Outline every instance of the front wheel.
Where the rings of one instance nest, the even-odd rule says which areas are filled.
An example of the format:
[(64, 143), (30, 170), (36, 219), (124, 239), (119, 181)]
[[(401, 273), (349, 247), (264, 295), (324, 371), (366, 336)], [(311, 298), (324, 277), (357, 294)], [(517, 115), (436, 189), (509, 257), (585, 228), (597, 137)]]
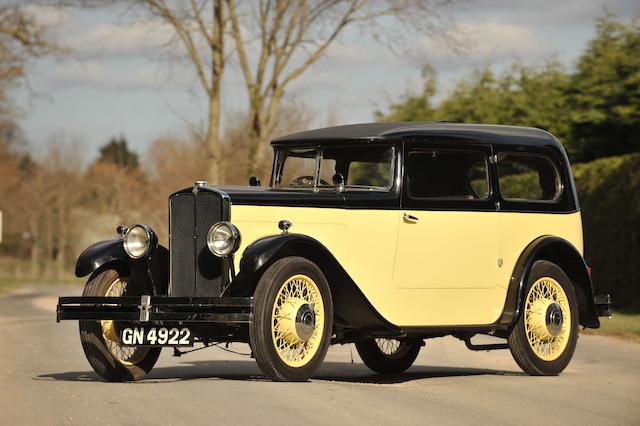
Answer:
[(384, 374), (389, 373), (401, 373), (408, 369), (415, 361), (423, 344), (421, 340), (417, 339), (413, 340), (400, 340), (394, 339), (376, 338), (356, 341), (355, 345), (359, 355), (367, 367), (376, 372)]
[(267, 269), (259, 281), (254, 296), (254, 318), (250, 326), (250, 342), (256, 361), (264, 374), (275, 381), (305, 381), (312, 377), (322, 362), (328, 349), (333, 331), (333, 307), (330, 289), (324, 274), (313, 262), (301, 257), (287, 257), (277, 261)]
[(577, 300), (574, 288), (569, 278), (559, 266), (547, 261), (535, 261), (528, 278), (520, 317), (508, 337), (509, 348), (517, 364), (529, 375), (557, 375), (564, 370), (572, 358), (577, 342), (579, 321)]
[[(131, 347), (122, 345), (117, 330), (116, 323), (110, 319), (100, 321), (80, 321), (79, 326), (81, 343), (87, 359), (95, 372), (107, 381), (134, 381), (142, 378), (154, 367), (162, 348), (154, 347)], [(100, 296), (119, 297), (124, 295), (129, 278), (115, 269), (107, 269), (102, 272), (91, 277), (84, 289), (83, 296)]]

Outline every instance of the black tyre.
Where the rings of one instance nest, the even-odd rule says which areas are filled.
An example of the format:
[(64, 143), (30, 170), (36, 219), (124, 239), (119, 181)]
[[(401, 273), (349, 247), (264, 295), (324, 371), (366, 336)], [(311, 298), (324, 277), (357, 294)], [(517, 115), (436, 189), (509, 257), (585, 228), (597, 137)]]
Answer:
[[(140, 380), (154, 367), (162, 348), (144, 347), (124, 347), (119, 344), (120, 340), (113, 321), (79, 321), (81, 343), (87, 359), (95, 372), (107, 381), (131, 381)], [(115, 269), (107, 269), (89, 278), (82, 295), (86, 296), (122, 296), (128, 282), (128, 278)]]
[(333, 306), (330, 288), (324, 275), (314, 263), (302, 257), (287, 257), (277, 261), (267, 269), (259, 281), (254, 296), (254, 319), (250, 326), (250, 343), (258, 365), (266, 376), (276, 381), (305, 381), (312, 377), (324, 359), (329, 346), (333, 330)]
[(509, 348), (515, 360), (522, 370), (531, 375), (557, 375), (564, 370), (572, 358), (578, 338), (579, 315), (576, 294), (570, 279), (558, 265), (547, 261), (536, 261), (531, 270), (524, 293), (520, 316), (508, 338)]
[(424, 342), (418, 339), (410, 340), (382, 339), (367, 339), (365, 340), (356, 341), (355, 345), (359, 355), (367, 367), (376, 372), (384, 374), (391, 373), (401, 373), (408, 369), (415, 361)]

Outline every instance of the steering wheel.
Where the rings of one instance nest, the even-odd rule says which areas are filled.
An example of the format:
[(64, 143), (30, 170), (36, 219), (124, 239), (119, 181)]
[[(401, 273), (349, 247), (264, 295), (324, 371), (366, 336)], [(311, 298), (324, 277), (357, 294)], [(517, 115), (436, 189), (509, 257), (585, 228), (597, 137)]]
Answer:
[[(291, 185), (293, 187), (308, 187), (313, 185), (314, 180), (314, 176), (309, 175), (305, 175), (296, 178), (292, 180)], [(326, 186), (330, 186), (330, 184), (324, 180), (320, 178), (320, 184)]]

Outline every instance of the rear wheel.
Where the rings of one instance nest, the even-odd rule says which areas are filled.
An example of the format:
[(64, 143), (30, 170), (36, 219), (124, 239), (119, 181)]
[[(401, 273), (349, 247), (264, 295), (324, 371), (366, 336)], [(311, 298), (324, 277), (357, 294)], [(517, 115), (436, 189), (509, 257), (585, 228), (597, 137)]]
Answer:
[(280, 381), (305, 381), (312, 377), (324, 359), (331, 341), (333, 322), (333, 307), (329, 285), (320, 269), (312, 261), (299, 257), (287, 257), (279, 260), (269, 267), (259, 281), (254, 296), (254, 319), (250, 326), (250, 343), (257, 362), (264, 374), (273, 380)]
[[(131, 381), (140, 380), (154, 367), (162, 348), (144, 347), (129, 347), (121, 345), (115, 322), (111, 320), (101, 321), (79, 321), (81, 343), (87, 359), (96, 373), (106, 380), (111, 381)], [(101, 296), (118, 297), (123, 296), (128, 282), (128, 277), (113, 269), (107, 269), (102, 272), (91, 277), (84, 289), (83, 296)]]
[(401, 373), (408, 369), (414, 362), (418, 355), (423, 343), (420, 339), (408, 340), (403, 340), (376, 338), (356, 341), (356, 348), (363, 362), (372, 370), (379, 373)]
[(555, 264), (547, 261), (535, 261), (527, 282), (521, 315), (508, 338), (509, 348), (515, 360), (524, 371), (531, 375), (557, 375), (568, 365), (574, 353), (578, 336), (578, 306), (574, 288), (570, 280), (561, 268)]

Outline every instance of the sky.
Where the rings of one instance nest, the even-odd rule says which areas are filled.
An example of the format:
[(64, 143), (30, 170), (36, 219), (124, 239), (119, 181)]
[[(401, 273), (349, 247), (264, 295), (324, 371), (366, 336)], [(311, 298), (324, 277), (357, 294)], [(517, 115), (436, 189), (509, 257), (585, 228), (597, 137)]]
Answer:
[[(120, 9), (65, 10), (42, 6), (30, 6), (30, 11), (39, 21), (48, 26), (50, 36), (70, 50), (68, 54), (40, 59), (31, 64), (29, 70), (29, 87), (16, 90), (15, 97), (23, 112), (21, 124), (34, 154), (45, 152), (47, 143), (56, 138), (73, 141), (86, 162), (97, 156), (98, 150), (110, 137), (124, 135), (134, 150), (144, 154), (152, 141), (161, 137), (184, 137), (190, 125), (202, 125), (206, 115), (206, 103), (189, 63), (175, 58), (176, 50), (164, 48), (174, 33), (167, 26), (148, 20), (133, 19), (128, 11)], [(490, 63), (498, 72), (516, 60), (529, 64), (540, 64), (553, 55), (570, 68), (594, 34), (594, 21), (606, 9), (625, 20), (640, 13), (640, 4), (631, 0), (466, 0), (451, 13), (456, 25), (452, 29), (463, 48), (457, 50), (428, 36), (418, 37), (396, 55), (356, 30), (347, 32), (331, 46), (326, 56), (291, 85), (286, 95), (312, 111), (314, 127), (372, 121), (375, 108), (383, 108), (406, 93), (419, 91), (421, 87), (420, 68), (427, 62), (436, 69), (440, 99), (461, 79), (470, 75), (473, 70)], [(244, 87), (237, 65), (231, 62), (223, 82), (223, 121), (229, 122), (246, 110)]]

